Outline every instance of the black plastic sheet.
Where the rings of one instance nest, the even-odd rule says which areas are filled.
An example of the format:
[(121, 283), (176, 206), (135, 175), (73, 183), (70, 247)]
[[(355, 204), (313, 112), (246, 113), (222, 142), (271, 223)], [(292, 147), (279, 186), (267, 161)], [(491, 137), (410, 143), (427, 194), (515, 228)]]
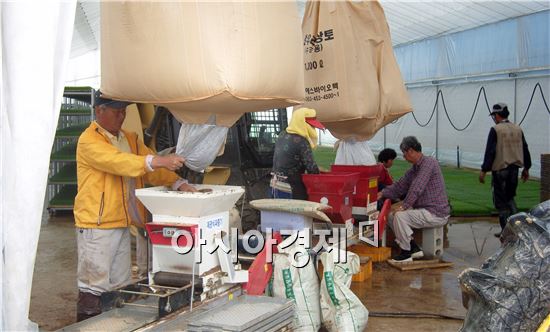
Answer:
[(478, 269), (469, 268), (463, 271), (458, 277), (463, 293), (463, 302), (468, 311), (461, 331), (535, 331), (550, 312), (550, 199), (536, 206), (528, 213), (518, 213), (509, 218), (501, 236), (502, 245), (501, 249), (491, 257)]

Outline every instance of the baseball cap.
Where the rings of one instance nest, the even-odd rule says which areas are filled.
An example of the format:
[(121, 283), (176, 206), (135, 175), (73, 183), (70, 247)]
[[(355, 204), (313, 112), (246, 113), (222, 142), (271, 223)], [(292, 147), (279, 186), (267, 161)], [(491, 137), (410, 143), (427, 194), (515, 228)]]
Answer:
[(101, 91), (97, 90), (95, 93), (94, 98), (94, 107), (104, 105), (109, 107), (112, 108), (118, 109), (125, 108), (129, 105), (133, 103), (131, 102), (114, 100), (103, 96)]
[(506, 104), (501, 102), (494, 105), (493, 106), (492, 111), (490, 114), (491, 116), (497, 114), (503, 117), (503, 118), (507, 118), (509, 116), (509, 112)]
[(308, 124), (316, 128), (323, 129), (323, 130), (326, 129), (325, 126), (314, 117), (309, 117), (305, 118), (305, 120)]

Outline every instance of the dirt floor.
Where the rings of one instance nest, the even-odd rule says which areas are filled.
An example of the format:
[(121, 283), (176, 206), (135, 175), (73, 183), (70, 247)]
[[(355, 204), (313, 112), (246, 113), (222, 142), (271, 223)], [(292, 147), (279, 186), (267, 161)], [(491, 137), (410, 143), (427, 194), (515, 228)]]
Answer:
[[(462, 305), (461, 294), (457, 279), (458, 274), (468, 267), (479, 267), (484, 260), (498, 250), (500, 241), (492, 235), (500, 228), (495, 220), (490, 218), (477, 218), (468, 220), (453, 220), (448, 232), (449, 248), (445, 249), (444, 260), (453, 262), (454, 266), (449, 268), (429, 269), (401, 272), (385, 263), (376, 263), (373, 267), (373, 276), (364, 282), (352, 284), (352, 290), (359, 296), (370, 312), (368, 324), (366, 331), (457, 331), (462, 325), (462, 320), (445, 318), (409, 318), (379, 317), (388, 315), (404, 313), (425, 313), (454, 317), (464, 317), (466, 311)], [(75, 232), (72, 216), (54, 216), (42, 225), (36, 260), (30, 309), (30, 319), (38, 324), (41, 330), (55, 330), (75, 322), (75, 308), (77, 296), (76, 277), (76, 253)]]

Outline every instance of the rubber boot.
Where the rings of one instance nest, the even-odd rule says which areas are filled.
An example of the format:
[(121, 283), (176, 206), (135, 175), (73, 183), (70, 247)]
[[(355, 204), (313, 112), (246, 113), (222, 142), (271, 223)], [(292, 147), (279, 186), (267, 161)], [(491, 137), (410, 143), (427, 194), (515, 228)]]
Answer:
[(500, 238), (501, 235), (506, 225), (508, 217), (510, 216), (510, 212), (508, 211), (499, 211), (499, 223), (501, 227), (501, 231), (497, 233), (493, 234), (496, 236), (494, 237)]
[(79, 291), (77, 306), (77, 322), (79, 322), (97, 315), (102, 312), (101, 307), (101, 296), (86, 292)]
[(510, 216), (510, 212), (508, 211), (499, 211), (499, 221), (501, 228), (501, 230), (504, 230), (505, 226), (506, 226), (507, 220)]

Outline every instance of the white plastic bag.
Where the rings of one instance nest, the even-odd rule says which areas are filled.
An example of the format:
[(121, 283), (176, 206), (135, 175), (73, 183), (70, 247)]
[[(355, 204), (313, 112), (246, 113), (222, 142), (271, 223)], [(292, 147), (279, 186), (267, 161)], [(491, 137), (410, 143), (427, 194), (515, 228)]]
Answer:
[(303, 255), (298, 252), (294, 257), (301, 266), (305, 259), (309, 259), (309, 263), (300, 269), (291, 264), (290, 254), (274, 254), (273, 261), (273, 279), (272, 290), (275, 297), (281, 297), (295, 300), (296, 311), (293, 331), (318, 331), (321, 324), (321, 314), (319, 288), (319, 283), (313, 260), (307, 254)]
[(217, 126), (209, 124), (196, 124), (182, 123), (179, 134), (176, 150), (176, 154), (185, 158), (185, 165), (190, 169), (197, 172), (201, 172), (214, 161), (225, 141), (229, 128)]
[(376, 160), (373, 153), (370, 148), (367, 141), (358, 141), (353, 138), (342, 140), (338, 141), (338, 146), (335, 160), (335, 164), (340, 165), (376, 165)]
[(334, 248), (330, 253), (324, 252), (320, 255), (320, 259), (323, 266), (323, 275), (321, 283), (321, 304), (323, 325), (330, 331), (348, 331), (361, 332), (365, 330), (368, 320), (368, 310), (357, 297), (349, 288), (351, 284), (352, 275), (358, 273), (360, 269), (360, 260), (358, 255), (349, 251), (340, 254), (340, 257), (346, 256), (346, 263), (335, 263), (334, 260), (337, 256), (340, 249)]

